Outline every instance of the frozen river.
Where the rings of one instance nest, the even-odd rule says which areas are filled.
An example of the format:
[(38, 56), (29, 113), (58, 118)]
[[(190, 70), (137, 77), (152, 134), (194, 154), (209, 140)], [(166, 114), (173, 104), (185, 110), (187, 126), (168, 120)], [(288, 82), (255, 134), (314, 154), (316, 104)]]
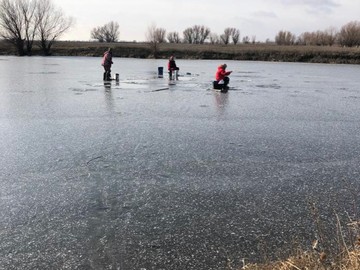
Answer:
[(120, 73), (120, 82), (103, 85), (100, 58), (76, 57), (0, 57), (0, 269), (157, 269), (228, 269), (242, 266), (242, 260), (252, 262), (287, 254), (297, 246), (308, 248), (320, 233), (310, 206), (314, 204), (325, 231), (331, 234), (336, 222), (334, 213), (338, 213), (344, 222), (347, 213), (351, 217), (357, 217), (359, 204), (356, 198), (360, 190), (360, 66), (226, 61), (229, 70), (233, 70), (229, 92), (225, 94), (212, 90), (211, 85), (217, 66), (224, 61), (177, 60), (181, 77), (175, 85), (168, 85), (167, 78), (157, 78), (157, 67), (167, 65), (166, 60), (114, 59), (113, 73)]

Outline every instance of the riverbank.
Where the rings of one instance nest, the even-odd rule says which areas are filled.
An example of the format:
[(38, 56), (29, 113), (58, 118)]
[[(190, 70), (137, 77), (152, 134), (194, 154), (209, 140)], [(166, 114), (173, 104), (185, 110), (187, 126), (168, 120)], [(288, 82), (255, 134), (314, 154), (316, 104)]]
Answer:
[[(165, 59), (174, 54), (179, 59), (215, 59), (234, 60), (267, 61), (290, 62), (325, 63), (348, 64), (360, 64), (360, 48), (347, 48), (336, 46), (329, 47), (319, 46), (280, 46), (273, 44), (250, 44), (228, 45), (198, 44), (175, 44), (165, 43), (159, 45), (156, 57), (161, 59)], [(154, 52), (147, 43), (127, 42), (107, 43), (91, 42), (59, 41), (54, 44), (51, 51), (53, 56), (101, 56), (108, 47), (112, 47), (114, 52), (114, 57), (137, 58), (154, 58)], [(9, 44), (4, 42), (0, 42), (0, 55), (15, 55), (17, 51)], [(34, 46), (32, 55), (41, 55), (42, 53), (37, 46)]]

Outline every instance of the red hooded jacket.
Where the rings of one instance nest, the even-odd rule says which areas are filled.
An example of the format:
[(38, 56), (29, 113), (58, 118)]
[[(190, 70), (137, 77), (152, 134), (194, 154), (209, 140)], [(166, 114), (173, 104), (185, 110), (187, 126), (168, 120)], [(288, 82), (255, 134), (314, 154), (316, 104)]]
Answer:
[(227, 72), (225, 69), (223, 65), (220, 65), (218, 68), (215, 76), (217, 81), (223, 80), (226, 76), (230, 75), (231, 72)]
[(111, 67), (112, 63), (113, 63), (112, 60), (112, 53), (110, 51), (106, 51), (103, 56), (102, 62), (101, 65), (105, 67), (105, 66), (107, 67)]

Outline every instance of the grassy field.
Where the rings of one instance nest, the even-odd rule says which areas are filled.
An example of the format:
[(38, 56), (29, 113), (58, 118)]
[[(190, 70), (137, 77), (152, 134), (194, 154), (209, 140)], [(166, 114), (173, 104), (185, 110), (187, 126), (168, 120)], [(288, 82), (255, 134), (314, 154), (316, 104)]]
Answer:
[[(103, 52), (109, 47), (113, 48), (115, 57), (148, 58), (167, 58), (171, 55), (175, 55), (179, 59), (213, 59), (267, 61), (298, 62), (323, 63), (354, 64), (360, 64), (360, 48), (347, 48), (336, 46), (329, 47), (323, 46), (281, 46), (273, 44), (250, 44), (228, 45), (196, 44), (173, 44), (167, 43), (159, 44), (155, 55), (153, 50), (147, 43), (125, 42), (110, 43), (88, 42), (64, 41), (59, 41), (54, 44), (52, 48), (52, 55), (71, 56), (102, 56)], [(16, 54), (15, 49), (9, 44), (4, 42), (0, 42), (0, 55), (12, 55)], [(42, 55), (37, 45), (34, 45), (32, 55)]]

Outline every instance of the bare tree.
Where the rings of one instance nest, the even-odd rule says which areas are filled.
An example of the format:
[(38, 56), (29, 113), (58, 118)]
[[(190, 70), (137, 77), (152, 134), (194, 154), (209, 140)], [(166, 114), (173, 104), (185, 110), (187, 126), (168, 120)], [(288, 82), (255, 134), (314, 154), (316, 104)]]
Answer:
[(297, 40), (297, 43), (301, 45), (306, 45), (327, 46), (331, 46), (335, 44), (337, 35), (337, 31), (336, 29), (332, 27), (333, 28), (329, 28), (324, 31), (309, 32), (305, 32), (300, 35)]
[(211, 32), (210, 28), (206, 27), (202, 25), (203, 26), (194, 26), (199, 33), (199, 44), (203, 44), (207, 39)]
[(300, 45), (314, 45), (314, 40), (313, 33), (309, 32), (305, 32), (301, 34), (300, 34), (297, 39), (297, 43)]
[(25, 28), (26, 50), (28, 55), (31, 55), (31, 53), (35, 37), (37, 32), (37, 28), (38, 22), (36, 19), (35, 15), (37, 4), (37, 0), (30, 1), (24, 0), (20, 0), (20, 5), (21, 11), (24, 17)]
[(342, 27), (339, 33), (339, 41), (340, 45), (349, 47), (358, 46), (360, 45), (360, 22), (358, 21), (352, 21)]
[(240, 30), (238, 29), (233, 28), (232, 33), (232, 40), (235, 45), (239, 42), (240, 38)]
[(92, 29), (90, 35), (92, 40), (93, 39), (98, 40), (100, 42), (104, 42), (105, 40), (105, 36), (103, 32), (104, 32), (103, 25), (102, 27), (98, 26), (100, 27), (96, 27)]
[(233, 28), (226, 28), (225, 27), (224, 32), (220, 37), (221, 40), (223, 44), (227, 45), (228, 43), (229, 45), (231, 34), (232, 36)]
[(183, 33), (184, 38), (184, 42), (191, 44), (202, 44), (206, 41), (209, 36), (211, 32), (209, 28), (205, 26), (201, 25), (195, 25), (192, 27), (190, 27), (184, 30)]
[(166, 41), (165, 37), (166, 35), (166, 30), (163, 28), (156, 28), (155, 31), (155, 37), (158, 43), (165, 43)]
[(26, 53), (31, 54), (32, 47), (36, 32), (36, 23), (33, 19), (36, 5), (36, 1), (24, 0), (2, 0), (0, 3), (0, 25), (2, 29), (1, 34), (0, 32), (1, 37), (15, 45), (16, 48), (19, 55), (24, 55), (25, 53), (24, 46), (26, 42)]
[(288, 31), (279, 31), (279, 32), (275, 38), (275, 41), (277, 45), (293, 45), (295, 43), (296, 37), (295, 35)]
[(168, 42), (171, 43), (180, 43), (181, 41), (180, 37), (178, 32), (169, 32), (167, 36)]
[(220, 44), (220, 36), (219, 38), (218, 34), (214, 33), (211, 33), (209, 36), (210, 43), (213, 44)]
[(250, 39), (249, 36), (245, 36), (244, 38), (243, 36), (242, 42), (245, 44), (249, 44), (250, 43)]
[[(61, 10), (55, 8), (53, 4), (48, 0), (1, 0), (0, 5), (0, 25), (2, 29), (0, 36), (9, 41), (16, 46), (19, 55), (31, 54), (32, 49), (35, 38), (39, 38), (41, 46), (45, 53), (45, 54), (49, 54), (51, 46), (56, 39), (67, 30), (72, 24), (72, 19), (65, 18)], [(26, 48), (25, 51), (24, 44)]]
[(325, 31), (317, 31), (316, 33), (317, 41), (317, 45), (320, 46), (325, 46), (329, 45), (329, 37), (327, 32)]
[(119, 30), (119, 24), (116, 22), (112, 21), (110, 22), (104, 26), (105, 30), (105, 41), (108, 42), (117, 42), (119, 38), (120, 33)]
[(325, 31), (327, 38), (327, 45), (332, 46), (336, 43), (336, 40), (338, 33), (337, 29), (334, 27), (329, 27), (329, 28), (325, 30)]
[(46, 56), (50, 54), (51, 47), (55, 41), (73, 25), (73, 20), (71, 17), (67, 18), (64, 14), (61, 9), (55, 7), (50, 0), (39, 0), (37, 7), (36, 14), (37, 19), (38, 23), (38, 28), (40, 42), (40, 46)]
[(240, 30), (232, 27), (227, 27), (229, 28), (225, 28), (224, 32), (220, 37), (221, 41), (226, 45), (230, 43), (230, 38), (232, 41), (234, 45), (235, 43), (235, 45), (239, 42), (240, 38)]
[(119, 30), (119, 24), (116, 22), (112, 21), (102, 26), (93, 28), (91, 32), (91, 38), (94, 39), (98, 40), (100, 42), (117, 42), (119, 38), (120, 33)]
[(159, 38), (158, 36), (159, 32), (157, 26), (156, 28), (156, 24), (153, 24), (149, 26), (146, 33), (145, 32), (146, 38), (153, 53), (154, 58), (157, 58), (158, 51), (159, 45)]
[(193, 42), (193, 35), (194, 37), (193, 33), (193, 31), (194, 33), (193, 28), (189, 27), (190, 28), (186, 28), (183, 32), (184, 42), (187, 43), (192, 44)]
[(251, 39), (252, 44), (255, 44), (256, 42), (256, 37), (254, 34)]

